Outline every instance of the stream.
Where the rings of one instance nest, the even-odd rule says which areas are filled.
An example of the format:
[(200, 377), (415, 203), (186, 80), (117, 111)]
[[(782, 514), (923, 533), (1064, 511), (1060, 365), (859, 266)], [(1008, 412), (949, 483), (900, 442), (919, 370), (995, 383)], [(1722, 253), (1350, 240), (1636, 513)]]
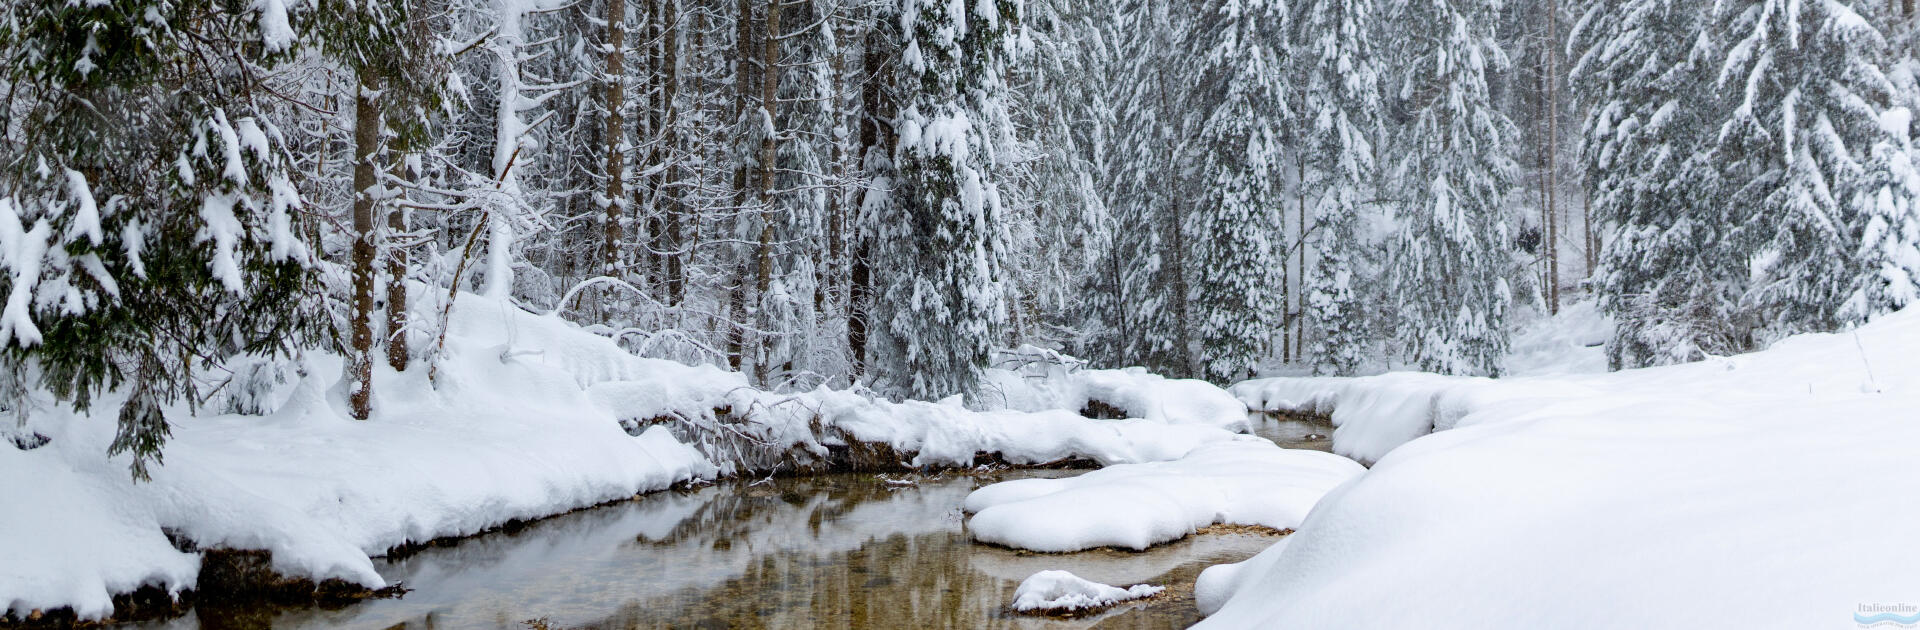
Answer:
[[(971, 543), (965, 532), (961, 502), (976, 488), (1012, 478), (1075, 476), (1078, 470), (1003, 470), (980, 474), (890, 475), (844, 474), (721, 483), (686, 491), (670, 491), (534, 522), (516, 530), (490, 533), (396, 558), (375, 559), (381, 575), (412, 590), (403, 597), (360, 602), (340, 609), (202, 606), (188, 615), (140, 627), (228, 629), (277, 628), (465, 629), (652, 628), (905, 628), (936, 627), (1017, 628), (1181, 628), (1201, 619), (1192, 599), (1192, 580), (1207, 566), (1245, 560), (1279, 539), (1267, 533), (1204, 533), (1142, 552), (1101, 550), (1061, 555), (1022, 552)], [(1029, 574), (1062, 568), (1094, 581), (1123, 586), (1142, 582), (1169, 586), (1167, 595), (1075, 619), (1028, 617), (1007, 610), (1016, 586)], [(1256, 416), (1256, 433), (1290, 448), (1327, 448), (1331, 426)]]

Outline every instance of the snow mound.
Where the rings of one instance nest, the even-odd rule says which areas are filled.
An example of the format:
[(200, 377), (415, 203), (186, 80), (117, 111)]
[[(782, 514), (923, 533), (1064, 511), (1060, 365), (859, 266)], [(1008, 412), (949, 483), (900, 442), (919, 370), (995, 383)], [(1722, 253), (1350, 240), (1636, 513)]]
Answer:
[(987, 394), (982, 397), (987, 403), (1010, 410), (1027, 411), (1062, 410), (1080, 412), (1096, 403), (1110, 407), (1128, 417), (1180, 425), (1204, 425), (1236, 432), (1249, 432), (1248, 408), (1238, 397), (1206, 381), (1191, 379), (1171, 379), (1151, 373), (1140, 367), (1100, 370), (1088, 369), (1077, 359), (1031, 346), (1000, 354), (996, 364), (1004, 367), (988, 370), (985, 375)]
[(967, 528), (976, 541), (1041, 552), (1069, 552), (1102, 547), (1118, 547), (1138, 550), (1187, 536), (1201, 528), (1220, 523), (1288, 529), (1298, 526), (1322, 495), (1364, 471), (1357, 463), (1342, 457), (1316, 451), (1282, 449), (1262, 439), (1248, 438), (1204, 445), (1173, 461), (1111, 466), (1071, 478), (1014, 480), (983, 487), (967, 497), (965, 510), (974, 514)]
[[(1436, 432), (1391, 449), (1366, 475), (1328, 495), (1274, 556), (1209, 578), (1207, 601), (1226, 600), (1202, 627), (1484, 628), (1583, 625), (1616, 628), (1748, 627), (1797, 628), (1851, 624), (1862, 607), (1911, 601), (1920, 590), (1920, 548), (1910, 543), (1920, 510), (1920, 459), (1911, 455), (1920, 438), (1920, 309), (1908, 309), (1848, 333), (1799, 336), (1757, 353), (1611, 374), (1501, 380), (1380, 378), (1331, 383), (1313, 403), (1353, 427), (1375, 422), (1414, 424), (1411, 419), (1348, 415), (1347, 405), (1398, 397), (1404, 414), (1430, 419)], [(1311, 389), (1300, 383), (1268, 383), (1239, 390), (1245, 394)]]
[(1014, 609), (1024, 612), (1070, 611), (1101, 608), (1127, 601), (1154, 596), (1164, 591), (1164, 587), (1141, 584), (1123, 588), (1092, 582), (1060, 569), (1037, 572), (1023, 581), (1016, 589)]
[(1246, 584), (1255, 578), (1270, 572), (1293, 538), (1289, 537), (1281, 540), (1260, 553), (1242, 562), (1210, 566), (1201, 572), (1195, 583), (1196, 607), (1202, 615), (1213, 615)]
[[(149, 484), (130, 480), (125, 458), (104, 456), (117, 428), (112, 412), (88, 416), (53, 410), (35, 417), (30, 428), (52, 439), (30, 452), (0, 446), (0, 478), (33, 481), (0, 485), (0, 559), (0, 607), (19, 613), (70, 606), (85, 620), (112, 614), (111, 596), (151, 584), (175, 593), (195, 585), (200, 557), (176, 550), (162, 531), (175, 533), (200, 546), (271, 551), (274, 570), (293, 578), (337, 579), (373, 588), (386, 585), (369, 558), (396, 546), (483, 531), (508, 521), (544, 517), (716, 475), (714, 465), (661, 429), (630, 436), (579, 388), (583, 374), (605, 377), (632, 366), (612, 342), (573, 330), (566, 322), (464, 295), (450, 327), (438, 388), (427, 383), (424, 366), (398, 373), (380, 363), (375, 374), (375, 416), (363, 422), (346, 415), (343, 392), (333, 386), (342, 372), (338, 357), (316, 357), (275, 394), (277, 410), (267, 416), (213, 415), (196, 417), (183, 408), (166, 410), (173, 436)], [(114, 410), (122, 401), (111, 394), (94, 408)], [(43, 398), (42, 409), (64, 409)]]

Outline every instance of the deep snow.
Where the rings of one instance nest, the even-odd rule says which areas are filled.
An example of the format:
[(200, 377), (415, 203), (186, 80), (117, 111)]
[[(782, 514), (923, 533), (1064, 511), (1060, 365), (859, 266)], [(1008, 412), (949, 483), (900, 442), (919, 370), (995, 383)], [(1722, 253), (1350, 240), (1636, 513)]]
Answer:
[(1915, 602), (1920, 596), (1920, 548), (1911, 543), (1920, 515), (1920, 461), (1920, 309), (1909, 309), (1848, 333), (1799, 336), (1758, 353), (1621, 373), (1487, 380), (1399, 374), (1357, 379), (1275, 379), (1236, 386), (1243, 399), (1271, 407), (1333, 413), (1336, 449), (1378, 462), (1366, 475), (1328, 495), (1285, 544), (1239, 566), (1203, 576), (1197, 594), (1204, 606), (1220, 608), (1203, 627), (1477, 628), (1500, 627), (1664, 628), (1723, 627), (1770, 628), (1851, 627), (1861, 606)]

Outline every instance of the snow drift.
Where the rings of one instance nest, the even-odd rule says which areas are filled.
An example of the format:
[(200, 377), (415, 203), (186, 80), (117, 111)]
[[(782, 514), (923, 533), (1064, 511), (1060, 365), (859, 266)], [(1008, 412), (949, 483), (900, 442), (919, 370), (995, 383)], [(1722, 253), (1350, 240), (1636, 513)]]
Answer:
[(1234, 569), (1203, 576), (1199, 597), (1217, 612), (1204, 627), (1476, 628), (1577, 626), (1604, 628), (1732, 627), (1791, 628), (1851, 625), (1859, 607), (1911, 601), (1920, 590), (1920, 549), (1910, 543), (1920, 516), (1920, 460), (1911, 454), (1920, 437), (1920, 309), (1909, 309), (1849, 333), (1799, 336), (1754, 354), (1604, 375), (1489, 380), (1396, 375), (1364, 379), (1304, 379), (1255, 382), (1235, 388), (1243, 397), (1279, 408), (1330, 412), (1341, 425), (1341, 448), (1379, 458), (1367, 475), (1327, 496), (1286, 544)]

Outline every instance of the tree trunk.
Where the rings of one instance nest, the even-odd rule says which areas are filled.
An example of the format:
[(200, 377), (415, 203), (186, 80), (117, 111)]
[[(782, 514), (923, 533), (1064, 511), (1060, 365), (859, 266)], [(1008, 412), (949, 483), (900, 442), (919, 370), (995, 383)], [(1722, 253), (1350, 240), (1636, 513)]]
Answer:
[[(859, 130), (863, 170), (873, 167), (878, 160), (889, 160), (894, 141), (892, 124), (895, 111), (891, 98), (893, 75), (879, 70), (892, 67), (882, 43), (888, 32), (871, 22), (865, 34), (863, 70), (870, 74), (861, 87), (862, 113)], [(865, 372), (870, 327), (869, 309), (872, 291), (870, 261), (871, 241), (861, 228), (864, 202), (850, 203), (848, 224), (851, 243), (849, 259), (847, 309), (847, 339), (851, 380), (859, 380)]]
[(619, 247), (622, 236), (621, 220), (625, 193), (623, 184), (624, 158), (622, 151), (623, 137), (624, 75), (625, 0), (607, 0), (606, 17), (607, 22), (606, 87), (605, 97), (606, 105), (605, 133), (607, 160), (605, 175), (607, 179), (603, 250), (603, 274), (617, 277), (620, 273)]
[(772, 270), (772, 244), (776, 217), (774, 198), (778, 160), (777, 92), (781, 73), (779, 69), (779, 42), (782, 14), (781, 0), (768, 0), (762, 58), (761, 107), (764, 124), (760, 161), (760, 198), (762, 223), (757, 250), (757, 272), (755, 301), (761, 338), (756, 343), (757, 358), (756, 365), (760, 382), (765, 383), (772, 360), (771, 353), (772, 340), (767, 335), (773, 329), (770, 310), (766, 302), (769, 293)]
[(1197, 365), (1192, 354), (1192, 318), (1190, 313), (1186, 265), (1188, 258), (1184, 229), (1184, 210), (1176, 193), (1170, 198), (1168, 223), (1170, 252), (1164, 259), (1168, 261), (1174, 286), (1168, 292), (1172, 300), (1176, 319), (1179, 323), (1175, 340), (1175, 355), (1178, 359), (1179, 377), (1193, 377), (1197, 375)]
[(356, 102), (354, 186), (352, 267), (353, 307), (350, 323), (351, 356), (348, 367), (350, 413), (357, 420), (368, 420), (371, 410), (371, 377), (374, 342), (371, 321), (374, 309), (375, 209), (378, 181), (376, 161), (380, 139), (380, 119), (376, 95), (379, 88), (377, 80), (369, 76), (362, 76)]
[[(676, 160), (679, 148), (677, 136), (678, 56), (678, 0), (661, 0), (663, 6), (662, 31), (662, 106), (665, 111), (662, 117), (658, 154), (670, 163)], [(661, 173), (661, 185), (656, 189), (664, 204), (659, 211), (664, 213), (663, 272), (665, 279), (667, 305), (677, 305), (681, 301), (685, 279), (682, 267), (681, 250), (682, 215), (685, 211), (677, 191), (672, 188), (675, 181), (675, 168), (669, 167)]]
[[(655, 172), (640, 176), (633, 193), (636, 198), (633, 210), (637, 223), (643, 225), (641, 265), (645, 268), (638, 274), (646, 278), (648, 288), (665, 285), (666, 258), (664, 254), (665, 222), (660, 213), (660, 194), (665, 174)], [(665, 57), (660, 36), (663, 29), (660, 5), (667, 0), (642, 0), (643, 17), (639, 41), (645, 45), (635, 51), (640, 67), (637, 73), (644, 77), (643, 96), (658, 99), (664, 75), (661, 69)], [(643, 139), (648, 149), (643, 163), (649, 172), (660, 163), (662, 151), (660, 130), (663, 110), (662, 106), (644, 107), (644, 112), (636, 121), (638, 137)]]
[(1559, 47), (1557, 28), (1557, 0), (1547, 0), (1547, 44), (1545, 48), (1546, 116), (1547, 134), (1545, 164), (1545, 208), (1544, 241), (1548, 264), (1546, 295), (1550, 314), (1557, 314), (1560, 302), (1559, 289), (1558, 223), (1557, 198), (1558, 88), (1557, 52)]
[[(388, 280), (387, 291), (387, 359), (390, 366), (397, 371), (404, 371), (411, 358), (408, 335), (408, 299), (406, 279), (409, 265), (408, 253), (405, 249), (392, 246), (391, 239), (394, 235), (405, 234), (408, 230), (407, 211), (405, 207), (394, 206), (387, 209), (387, 223), (389, 246), (386, 251)], [(404, 161), (400, 166), (402, 176), (411, 180), (418, 176)]]

